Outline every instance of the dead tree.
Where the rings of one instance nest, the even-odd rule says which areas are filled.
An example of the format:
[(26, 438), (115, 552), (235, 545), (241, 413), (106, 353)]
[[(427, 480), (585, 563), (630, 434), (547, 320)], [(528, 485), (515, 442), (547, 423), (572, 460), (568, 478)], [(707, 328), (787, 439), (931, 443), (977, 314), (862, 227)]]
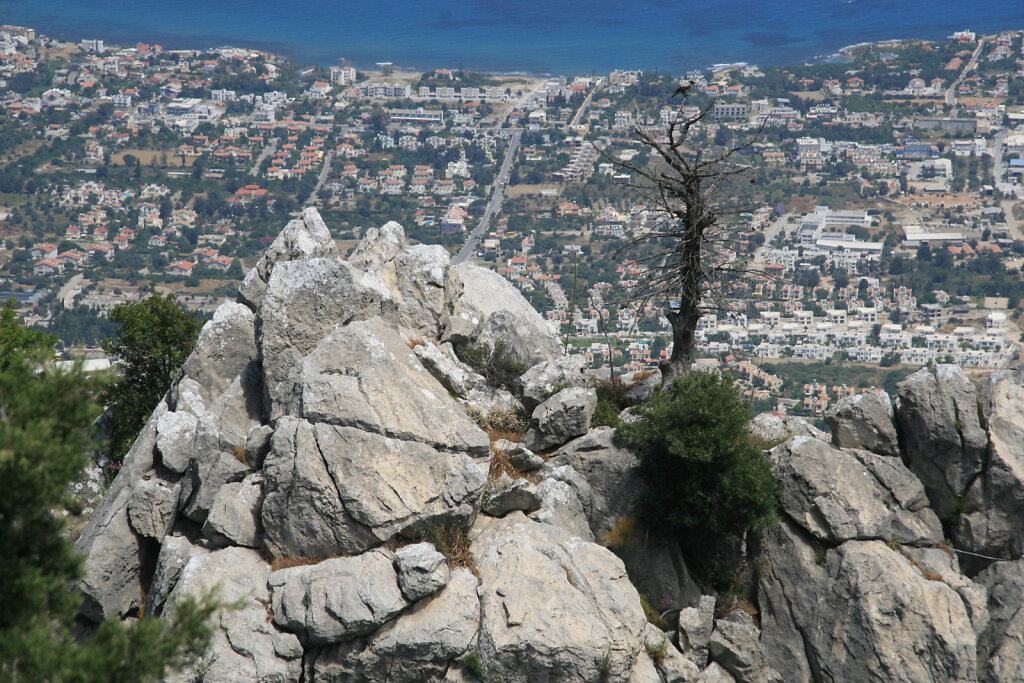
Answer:
[(740, 259), (739, 246), (742, 237), (737, 222), (743, 209), (722, 201), (722, 196), (736, 177), (751, 172), (750, 163), (740, 163), (754, 139), (724, 148), (695, 144), (691, 137), (697, 126), (708, 118), (714, 102), (693, 113), (670, 122), (665, 129), (648, 130), (637, 124), (633, 136), (652, 151), (650, 163), (642, 164), (607, 156), (613, 163), (631, 173), (630, 185), (641, 197), (646, 209), (654, 211), (660, 217), (656, 230), (631, 238), (622, 253), (644, 248), (645, 254), (635, 259), (644, 269), (630, 296), (635, 300), (661, 303), (671, 327), (673, 343), (670, 359), (661, 363), (662, 382), (666, 385), (690, 372), (694, 357), (695, 333), (699, 319), (708, 312), (721, 309), (721, 299), (732, 282), (752, 275), (750, 268)]

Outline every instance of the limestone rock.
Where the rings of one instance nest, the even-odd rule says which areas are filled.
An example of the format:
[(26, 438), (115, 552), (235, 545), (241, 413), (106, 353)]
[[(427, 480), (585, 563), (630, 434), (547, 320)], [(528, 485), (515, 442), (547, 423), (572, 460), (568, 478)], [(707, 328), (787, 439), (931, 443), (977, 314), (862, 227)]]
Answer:
[(283, 629), (298, 635), (303, 642), (313, 645), (321, 645), (350, 639), (370, 633), (405, 609), (409, 604), (402, 595), (390, 554), (376, 549), (358, 556), (328, 559), (316, 564), (282, 569), (269, 574), (269, 584), (272, 594), (274, 623)]
[(184, 472), (188, 465), (198, 421), (193, 413), (183, 412), (168, 412), (161, 416), (157, 422), (156, 448), (159, 452), (161, 463), (169, 469), (180, 474)]
[(393, 439), (351, 428), (307, 422), (286, 416), (279, 421), (264, 468), (265, 484), (263, 520), (268, 546), (277, 555), (317, 558), (361, 552), (401, 532), (414, 533), (436, 523), (467, 526), (486, 481), (486, 471), (465, 455), (441, 452), (421, 443)]
[(217, 494), (225, 484), (241, 481), (251, 471), (247, 463), (241, 461), (235, 452), (228, 453), (221, 449), (220, 433), (209, 423), (201, 419), (197, 425), (192, 455), (181, 483), (179, 506), (183, 513), (193, 521), (204, 522)]
[(444, 555), (437, 551), (432, 544), (424, 542), (403, 547), (395, 552), (394, 563), (402, 593), (412, 603), (438, 591), (448, 583), (450, 572)]
[[(774, 451), (778, 460), (778, 472), (781, 485), (781, 506), (784, 511), (821, 541), (832, 543), (853, 539), (893, 539), (912, 544), (937, 543), (942, 541), (941, 527), (931, 510), (924, 506), (923, 494), (912, 477), (897, 460), (882, 461), (871, 453), (835, 449), (820, 441), (807, 437), (795, 437)], [(860, 452), (870, 467), (855, 456)]]
[(353, 251), (348, 260), (355, 267), (365, 271), (381, 271), (385, 265), (393, 261), (406, 244), (404, 228), (398, 223), (394, 221), (390, 221), (379, 228), (372, 227), (367, 230), (360, 242)]
[(760, 632), (754, 624), (750, 615), (743, 611), (738, 610), (717, 621), (709, 642), (710, 653), (716, 663), (720, 664), (740, 683), (782, 683), (783, 679), (780, 674), (768, 665), (760, 641)]
[(752, 435), (766, 448), (772, 448), (795, 436), (808, 436), (825, 442), (829, 441), (828, 436), (801, 417), (793, 415), (783, 416), (769, 412), (757, 414), (748, 424), (748, 428)]
[[(258, 354), (255, 333), (256, 318), (252, 310), (241, 304), (233, 302), (224, 302), (217, 308), (211, 320), (205, 323), (201, 330), (194, 349), (182, 367), (182, 378), (192, 380), (205, 404), (209, 405), (239, 377), (248, 372), (259, 372), (251, 366), (257, 363)], [(258, 419), (262, 406), (254, 406), (251, 409)]]
[(702, 671), (697, 679), (698, 683), (737, 683), (735, 678), (723, 667), (717, 663), (713, 662)]
[(314, 422), (352, 427), (394, 438), (423, 443), (446, 450), (482, 455), (489, 454), (489, 438), (467, 415), (465, 411), (423, 367), (393, 326), (378, 317), (337, 328), (318, 344), (299, 364), (294, 383), (295, 393), (279, 394), (279, 406), (284, 413)]
[(637, 499), (643, 489), (643, 484), (637, 472), (638, 459), (634, 452), (615, 440), (615, 430), (607, 427), (599, 427), (566, 444), (551, 457), (552, 465), (569, 465), (584, 478), (590, 488), (589, 505), (586, 510), (594, 536), (599, 539), (605, 536), (624, 518), (634, 514)]
[(300, 218), (290, 221), (253, 268), (246, 276), (238, 292), (238, 300), (246, 305), (254, 311), (258, 309), (275, 265), (279, 262), (302, 260), (314, 258), (332, 258), (337, 256), (337, 249), (325, 224), (316, 209), (311, 207), (304, 210)]
[[(989, 444), (986, 467), (971, 483), (964, 497), (961, 512), (954, 527), (953, 539), (957, 547), (986, 555), (1005, 558), (1018, 558), (1024, 555), (1024, 530), (1020, 522), (1024, 513), (1024, 368), (1011, 372), (995, 373), (984, 386), (987, 401), (982, 403), (987, 415)], [(970, 563), (975, 572), (984, 564), (976, 560)]]
[(480, 656), (492, 676), (511, 683), (546, 679), (555, 675), (568, 680), (598, 680), (605, 674), (612, 680), (626, 679), (643, 647), (646, 624), (637, 593), (628, 580), (622, 562), (607, 549), (573, 537), (558, 528), (528, 520), (516, 511), (500, 519), (480, 518), (472, 552), (477, 561), (481, 582), (481, 629), (478, 648)]
[(910, 469), (922, 482), (937, 515), (942, 519), (948, 519), (958, 507), (958, 501), (974, 477), (981, 471), (988, 440), (979, 420), (978, 398), (975, 386), (958, 366), (939, 365), (933, 370), (921, 369), (898, 384), (899, 400), (898, 416), (905, 448), (904, 458)]
[(557, 359), (563, 353), (557, 335), (551, 327), (509, 282), (493, 271), (467, 263), (463, 263), (448, 269), (445, 284), (445, 303), (441, 319), (442, 331), (441, 341), (449, 341), (458, 344), (484, 344), (493, 349), (495, 344), (500, 341), (508, 353), (528, 367), (544, 361)]
[(531, 518), (537, 521), (557, 526), (586, 541), (595, 541), (594, 537), (588, 522), (584, 507), (573, 487), (567, 483), (557, 479), (549, 478), (543, 480), (536, 488), (536, 494), (540, 502), (540, 509), (530, 514)]
[(972, 681), (976, 679), (975, 636), (970, 617), (961, 596), (942, 581), (930, 580), (905, 557), (879, 541), (848, 541), (833, 549), (816, 548), (813, 542), (785, 522), (769, 536), (764, 575), (761, 580), (762, 643), (769, 662), (787, 680), (835, 680)]
[(590, 428), (590, 421), (597, 403), (597, 397), (594, 389), (574, 387), (561, 390), (536, 408), (531, 417), (529, 428), (524, 439), (525, 446), (533, 451), (546, 450), (563, 444), (575, 437), (585, 434)]
[(710, 637), (714, 626), (714, 619), (715, 597), (707, 595), (700, 597), (698, 605), (694, 607), (688, 607), (681, 610), (678, 619), (678, 635), (680, 648), (688, 659), (700, 669), (706, 668), (708, 658)]
[(156, 567), (146, 599), (146, 614), (152, 615), (160, 613), (166, 600), (175, 586), (186, 564), (193, 555), (207, 553), (205, 549), (191, 544), (186, 537), (179, 536), (165, 536), (162, 542), (156, 563)]
[(501, 517), (514, 510), (518, 510), (528, 514), (540, 508), (541, 502), (533, 485), (524, 479), (512, 479), (505, 473), (487, 494), (482, 505), (483, 512), (493, 517)]
[(383, 628), (370, 639), (370, 647), (377, 656), (422, 662), (445, 662), (460, 656), (468, 650), (476, 636), (480, 621), (480, 603), (477, 593), (478, 581), (468, 569), (460, 568), (452, 571), (450, 579), (441, 592), (417, 603), (399, 619)]
[[(700, 670), (676, 648), (667, 634), (651, 624), (647, 624), (645, 635), (645, 645), (646, 653), (642, 653), (637, 659), (637, 665), (634, 669), (633, 676), (630, 680), (650, 680), (657, 683), (664, 681), (675, 683), (691, 683), (698, 679)], [(646, 662), (650, 662), (654, 677), (645, 671), (642, 679), (637, 675), (638, 671)]]
[(178, 485), (158, 477), (154, 474), (136, 484), (128, 504), (128, 516), (132, 526), (136, 532), (143, 536), (159, 540), (170, 531), (177, 507)]
[[(226, 548), (207, 554), (194, 554), (184, 567), (164, 609), (164, 614), (173, 614), (176, 604), (185, 597), (200, 599), (216, 590), (216, 598), (231, 606), (219, 610), (213, 618), (213, 636), (210, 648), (199, 665), (204, 667), (206, 680), (230, 683), (242, 683), (261, 680), (299, 681), (303, 650), (295, 635), (278, 630), (269, 618), (270, 593), (266, 586), (271, 570), (256, 551), (243, 548)], [(167, 679), (173, 683), (185, 683), (195, 680), (195, 671), (185, 671)]]
[(380, 316), (393, 308), (389, 291), (378, 276), (365, 273), (345, 262), (332, 259), (312, 259), (303, 261), (288, 261), (277, 264), (271, 277), (257, 319), (259, 349), (262, 355), (269, 414), (272, 422), (284, 414), (280, 401), (291, 394), (289, 375), (298, 361), (309, 353), (339, 324)]
[(255, 473), (248, 476), (240, 482), (225, 484), (216, 494), (203, 528), (204, 534), (218, 545), (235, 545), (255, 548), (259, 547), (261, 538), (260, 527), (261, 507), (263, 499), (263, 476)]
[(166, 402), (161, 401), (124, 459), (120, 471), (73, 547), (84, 559), (84, 574), (78, 585), (84, 597), (81, 613), (88, 620), (98, 622), (108, 616), (123, 616), (141, 606), (142, 587), (141, 562), (156, 552), (133, 528), (128, 516), (128, 504), (133, 496), (133, 489), (154, 467), (158, 421), (167, 411)]
[(833, 434), (833, 443), (842, 448), (856, 448), (871, 451), (880, 455), (896, 456), (900, 454), (898, 439), (895, 426), (895, 413), (889, 396), (883, 391), (871, 391), (844, 398), (826, 411), (825, 418)]
[(990, 681), (994, 683), (1009, 683), (1024, 680), (1024, 614), (1021, 610), (1021, 597), (1024, 593), (1024, 561), (1019, 560), (1011, 562), (995, 562), (975, 578), (977, 584), (987, 587), (990, 621), (980, 637), (978, 650), (979, 680)]
[(555, 393), (565, 388), (589, 386), (589, 377), (586, 373), (586, 358), (581, 355), (571, 355), (536, 364), (513, 382), (514, 394), (520, 399), (527, 410), (532, 411)]

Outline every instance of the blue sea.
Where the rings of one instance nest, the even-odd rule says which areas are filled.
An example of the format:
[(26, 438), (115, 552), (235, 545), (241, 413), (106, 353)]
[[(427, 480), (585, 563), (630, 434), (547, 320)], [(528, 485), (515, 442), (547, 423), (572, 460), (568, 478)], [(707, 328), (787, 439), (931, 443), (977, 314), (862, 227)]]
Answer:
[(111, 44), (158, 43), (169, 48), (201, 48), (226, 45), (252, 47), (283, 54), (303, 62), (331, 65), (344, 57), (363, 69), (383, 61), (419, 69), (449, 67), (486, 71), (567, 74), (604, 73), (614, 68), (680, 72), (717, 63), (745, 62), (766, 65), (794, 64), (825, 60), (844, 45), (898, 38), (941, 39), (959, 29), (994, 32), (1005, 29), (1024, 29), (1024, 0), (547, 0), (391, 0), (387, 2), (357, 2), (345, 0), (0, 0), (0, 23), (22, 25), (76, 42), (84, 38), (100, 38)]

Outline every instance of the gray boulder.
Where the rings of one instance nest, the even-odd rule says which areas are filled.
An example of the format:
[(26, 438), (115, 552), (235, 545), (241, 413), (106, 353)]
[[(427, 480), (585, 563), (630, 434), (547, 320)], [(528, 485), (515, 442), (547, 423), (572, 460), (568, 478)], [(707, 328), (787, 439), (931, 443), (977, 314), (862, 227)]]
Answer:
[(584, 387), (590, 385), (590, 377), (586, 373), (586, 358), (581, 355), (571, 355), (536, 364), (513, 382), (513, 391), (528, 411), (532, 411), (559, 390), (570, 387)]
[(282, 569), (269, 574), (269, 582), (272, 598), (274, 623), (286, 631), (297, 634), (304, 643), (316, 646), (347, 640), (371, 633), (405, 609), (409, 604), (402, 594), (390, 553), (375, 550), (357, 556), (328, 559), (316, 564)]
[(716, 601), (713, 596), (705, 595), (700, 597), (698, 605), (680, 610), (678, 618), (678, 638), (680, 648), (686, 657), (700, 669), (704, 669), (708, 663), (709, 644), (714, 625), (714, 610)]
[(828, 442), (828, 435), (815, 427), (802, 417), (793, 415), (782, 416), (769, 412), (757, 414), (748, 424), (748, 429), (757, 442), (765, 448), (772, 448), (795, 436), (805, 436)]
[(526, 480), (521, 478), (513, 480), (507, 474), (503, 474), (501, 478), (487, 491), (481, 508), (484, 513), (493, 517), (501, 517), (514, 510), (518, 510), (528, 514), (539, 509), (541, 505), (541, 500), (537, 494), (535, 486)]
[(157, 615), (161, 613), (164, 604), (178, 580), (186, 564), (193, 555), (207, 553), (207, 549), (191, 544), (186, 537), (178, 536), (165, 536), (162, 541), (154, 573), (146, 599), (146, 614)]
[(256, 548), (260, 547), (261, 539), (260, 529), (261, 507), (263, 499), (263, 474), (254, 473), (239, 482), (225, 484), (216, 494), (203, 527), (204, 535), (217, 545), (233, 545)]
[(436, 550), (432, 544), (424, 542), (403, 547), (395, 552), (394, 563), (402, 593), (411, 603), (434, 593), (444, 587), (448, 582), (450, 574), (444, 555)]
[[(270, 593), (266, 586), (271, 570), (255, 550), (241, 548), (227, 548), (206, 554), (194, 554), (187, 562), (164, 608), (164, 615), (173, 615), (178, 604), (186, 597), (200, 600), (211, 594), (226, 605), (213, 616), (211, 645), (197, 666), (205, 671), (205, 680), (239, 683), (264, 680), (285, 681), (299, 681), (303, 651), (296, 635), (278, 630), (269, 618)], [(172, 683), (191, 683), (197, 676), (197, 670), (187, 670), (166, 678)]]
[(468, 526), (486, 481), (486, 471), (464, 454), (442, 452), (421, 443), (393, 439), (348, 427), (312, 423), (286, 416), (279, 421), (264, 466), (265, 498), (262, 510), (267, 547), (279, 556), (319, 558), (359, 552), (380, 544), (401, 531), (415, 536), (429, 526), (441, 524)]
[(646, 623), (636, 590), (630, 584), (621, 561), (607, 549), (581, 540), (554, 526), (532, 522), (516, 511), (500, 519), (480, 517), (475, 530), (476, 536), (472, 548), (481, 580), (481, 624), (478, 651), (491, 676), (510, 683), (549, 679), (556, 675), (567, 680), (599, 680), (603, 675), (617, 681), (627, 677), (644, 646)]
[(225, 484), (241, 481), (251, 470), (247, 463), (242, 461), (239, 455), (244, 456), (244, 450), (224, 450), (232, 447), (220, 440), (221, 435), (213, 425), (202, 418), (197, 424), (195, 440), (187, 469), (181, 481), (179, 500), (179, 507), (185, 516), (197, 522), (204, 522), (217, 494)]
[(347, 260), (355, 267), (368, 272), (381, 272), (387, 264), (392, 262), (406, 244), (404, 228), (398, 223), (394, 221), (389, 221), (379, 228), (372, 227), (368, 229)]
[(779, 673), (768, 665), (760, 640), (760, 632), (754, 624), (750, 615), (743, 611), (737, 610), (716, 621), (709, 643), (710, 654), (714, 661), (726, 669), (738, 683), (782, 683), (783, 679)]
[(300, 218), (290, 221), (253, 268), (246, 276), (238, 291), (238, 300), (246, 305), (254, 311), (258, 310), (275, 265), (279, 262), (302, 260), (314, 258), (333, 258), (337, 256), (337, 249), (328, 229), (316, 209), (311, 207), (304, 210)]
[(170, 531), (177, 508), (179, 489), (177, 482), (170, 482), (157, 477), (155, 473), (137, 483), (128, 502), (128, 516), (133, 529), (140, 535), (159, 540)]
[(77, 586), (83, 595), (82, 616), (91, 621), (98, 622), (109, 616), (121, 617), (137, 610), (142, 604), (143, 586), (140, 559), (145, 556), (148, 543), (134, 529), (128, 517), (128, 505), (134, 494), (134, 488), (154, 468), (158, 421), (167, 411), (166, 402), (161, 401), (124, 459), (121, 468), (102, 501), (74, 545), (76, 552), (83, 557), (84, 573)]
[(589, 525), (584, 507), (575, 489), (564, 481), (553, 478), (546, 478), (536, 488), (536, 495), (540, 503), (540, 508), (531, 514), (530, 518), (540, 522), (557, 526), (586, 541), (595, 541), (594, 536)]
[(933, 370), (921, 369), (898, 384), (899, 404), (897, 414), (905, 446), (904, 459), (912, 472), (921, 480), (936, 513), (941, 519), (949, 519), (959, 507), (958, 502), (970, 483), (982, 469), (988, 440), (979, 420), (978, 398), (975, 386), (958, 366), (939, 365)]
[(440, 592), (432, 597), (421, 600), (399, 619), (384, 627), (370, 639), (370, 649), (380, 657), (425, 662), (447, 662), (467, 652), (476, 637), (480, 622), (480, 602), (477, 596), (478, 580), (465, 568), (452, 570), (450, 579)]
[(590, 427), (590, 421), (597, 404), (597, 398), (595, 390), (591, 388), (571, 387), (560, 391), (540, 405), (534, 410), (524, 440), (526, 447), (533, 451), (543, 451), (563, 444), (575, 437), (586, 434)]
[(568, 465), (580, 474), (589, 486), (588, 504), (586, 511), (594, 536), (599, 539), (604, 537), (624, 518), (635, 514), (636, 500), (644, 488), (637, 471), (638, 460), (636, 454), (615, 439), (615, 430), (608, 427), (598, 427), (562, 446), (550, 459), (550, 463), (555, 466)]
[(442, 333), (441, 341), (457, 344), (478, 344), (493, 349), (500, 342), (507, 353), (529, 368), (541, 362), (556, 359), (562, 355), (562, 347), (554, 330), (511, 283), (493, 271), (467, 263), (463, 263), (447, 269), (445, 285), (445, 302), (441, 318)]
[(826, 411), (825, 418), (832, 432), (833, 443), (842, 448), (857, 448), (888, 456), (900, 456), (898, 437), (895, 426), (895, 412), (888, 394), (881, 391), (870, 391), (843, 398)]
[(157, 431), (156, 446), (159, 452), (161, 463), (167, 468), (179, 474), (184, 473), (188, 465), (191, 454), (198, 421), (197, 417), (190, 412), (178, 411), (164, 413), (158, 420), (156, 426)]

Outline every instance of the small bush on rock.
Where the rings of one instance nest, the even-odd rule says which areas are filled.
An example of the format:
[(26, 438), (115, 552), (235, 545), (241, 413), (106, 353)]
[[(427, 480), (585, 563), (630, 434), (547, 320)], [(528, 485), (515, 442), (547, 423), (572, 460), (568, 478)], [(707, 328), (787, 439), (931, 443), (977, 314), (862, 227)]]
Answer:
[(619, 427), (618, 434), (637, 450), (640, 460), (639, 471), (648, 486), (640, 502), (641, 519), (651, 530), (689, 545), (722, 535), (762, 530), (773, 521), (778, 497), (778, 485), (771, 463), (752, 441), (746, 425), (749, 419), (748, 406), (729, 378), (713, 373), (702, 372), (692, 374), (657, 392), (647, 404), (633, 408), (640, 420)]
[(528, 369), (527, 365), (517, 358), (510, 348), (502, 342), (498, 342), (493, 348), (483, 344), (477, 345), (464, 344), (456, 347), (456, 353), (460, 359), (488, 381), (493, 386), (504, 388), (510, 387), (512, 382)]

